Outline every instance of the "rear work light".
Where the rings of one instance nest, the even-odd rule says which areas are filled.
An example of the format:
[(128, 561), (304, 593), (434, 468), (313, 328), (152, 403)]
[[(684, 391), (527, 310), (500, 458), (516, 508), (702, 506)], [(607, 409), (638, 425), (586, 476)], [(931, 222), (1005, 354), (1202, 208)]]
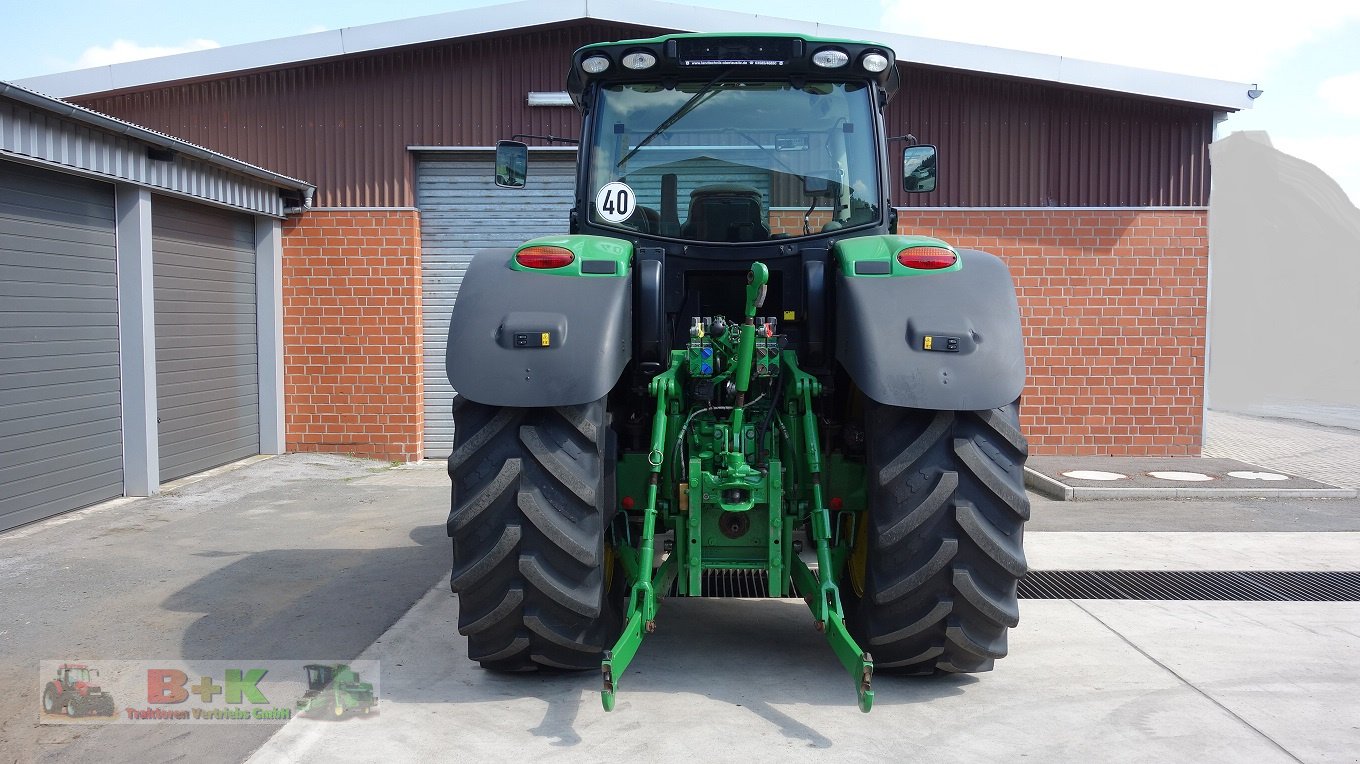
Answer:
[(570, 265), (574, 260), (574, 254), (568, 249), (555, 246), (534, 246), (524, 248), (516, 253), (515, 259), (518, 264), (524, 267), (536, 269), (553, 269)]
[(900, 264), (906, 267), (925, 270), (933, 270), (947, 268), (955, 264), (958, 256), (952, 251), (936, 247), (911, 247), (900, 251), (897, 255), (897, 259)]
[(584, 59), (581, 64), (581, 68), (588, 73), (593, 74), (598, 74), (609, 68), (610, 64), (610, 60), (605, 56), (601, 54), (595, 54)]
[(838, 68), (844, 66), (849, 63), (849, 57), (847, 53), (838, 49), (830, 48), (823, 48), (814, 53), (812, 60), (815, 65), (824, 68)]
[(625, 55), (622, 59), (622, 65), (626, 68), (632, 70), (642, 70), (647, 69), (656, 64), (657, 59), (652, 53), (644, 51), (637, 51)]
[(889, 63), (888, 59), (884, 54), (876, 52), (872, 52), (865, 55), (861, 60), (861, 66), (867, 71), (874, 73), (878, 73), (887, 69)]

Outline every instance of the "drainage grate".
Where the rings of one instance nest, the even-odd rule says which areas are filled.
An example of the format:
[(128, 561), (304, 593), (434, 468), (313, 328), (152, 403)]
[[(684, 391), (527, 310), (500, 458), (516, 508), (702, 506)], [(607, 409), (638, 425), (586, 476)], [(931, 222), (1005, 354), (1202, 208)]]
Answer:
[[(1180, 601), (1199, 600), (1222, 601), (1360, 601), (1360, 571), (1032, 571), (1019, 582), (1019, 598), (1024, 599), (1091, 599)], [(702, 572), (702, 596), (763, 598), (768, 594), (768, 574), (763, 570), (717, 569)], [(789, 598), (800, 598), (791, 580)], [(676, 596), (676, 587), (673, 583), (666, 596)]]
[(1079, 599), (1265, 601), (1360, 601), (1360, 571), (1032, 571), (1019, 582), (1019, 596), (1024, 599)]

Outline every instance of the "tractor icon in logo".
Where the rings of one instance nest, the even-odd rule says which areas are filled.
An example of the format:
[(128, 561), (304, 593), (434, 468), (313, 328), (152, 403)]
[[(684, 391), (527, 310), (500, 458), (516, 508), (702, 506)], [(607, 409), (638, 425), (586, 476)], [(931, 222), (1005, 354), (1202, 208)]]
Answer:
[(115, 711), (113, 698), (91, 681), (98, 676), (98, 671), (81, 664), (62, 664), (57, 670), (55, 678), (47, 682), (42, 697), (43, 710), (51, 715), (63, 713), (68, 717), (91, 716), (112, 716)]
[(370, 714), (376, 709), (377, 701), (372, 683), (363, 682), (357, 672), (352, 671), (348, 665), (340, 664), (332, 666), (316, 664), (304, 665), (307, 677), (308, 689), (297, 703), (298, 715), (320, 716), (328, 713), (338, 718), (349, 713)]

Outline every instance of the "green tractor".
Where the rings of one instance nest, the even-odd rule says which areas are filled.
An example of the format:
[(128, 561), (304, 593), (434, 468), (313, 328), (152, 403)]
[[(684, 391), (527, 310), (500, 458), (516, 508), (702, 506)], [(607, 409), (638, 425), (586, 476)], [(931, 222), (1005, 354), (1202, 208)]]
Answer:
[(330, 665), (318, 664), (304, 665), (308, 688), (296, 703), (297, 714), (316, 716), (329, 714), (339, 718), (350, 712), (368, 715), (376, 708), (377, 700), (372, 684), (361, 680), (360, 675), (345, 664)]
[[(1018, 622), (1017, 581), (1026, 571), (1021, 535), (1029, 510), (1022, 478), (1027, 449), (1017, 415), (1025, 371), (1019, 315), (1012, 279), (999, 258), (922, 236), (898, 235), (888, 178), (912, 193), (935, 189), (936, 147), (886, 136), (884, 110), (900, 83), (892, 49), (871, 43), (784, 35), (680, 35), (585, 46), (573, 55), (567, 85), (583, 116), (571, 231), (473, 257), (451, 318), (446, 357), (455, 426), (451, 476), (452, 589), (459, 594), (458, 624), (471, 658), (491, 670), (599, 669), (606, 711), (647, 634), (665, 625), (657, 613), (663, 596), (713, 596), (733, 575), (758, 582), (761, 597), (801, 597), (852, 680), (861, 710), (871, 709), (874, 671), (920, 674), (986, 671), (1007, 652), (1007, 630)], [(528, 172), (526, 144), (504, 140), (497, 148), (496, 185), (523, 188)], [(900, 169), (887, 151), (893, 140), (904, 140)]]

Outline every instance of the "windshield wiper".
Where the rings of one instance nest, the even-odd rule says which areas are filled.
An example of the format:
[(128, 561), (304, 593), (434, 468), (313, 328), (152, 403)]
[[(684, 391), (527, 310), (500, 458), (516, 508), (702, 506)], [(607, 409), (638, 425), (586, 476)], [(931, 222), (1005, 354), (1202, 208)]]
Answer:
[(617, 163), (616, 168), (624, 166), (629, 159), (649, 144), (661, 134), (698, 106), (712, 94), (718, 82), (731, 73), (732, 69), (727, 69), (708, 82), (642, 140)]

